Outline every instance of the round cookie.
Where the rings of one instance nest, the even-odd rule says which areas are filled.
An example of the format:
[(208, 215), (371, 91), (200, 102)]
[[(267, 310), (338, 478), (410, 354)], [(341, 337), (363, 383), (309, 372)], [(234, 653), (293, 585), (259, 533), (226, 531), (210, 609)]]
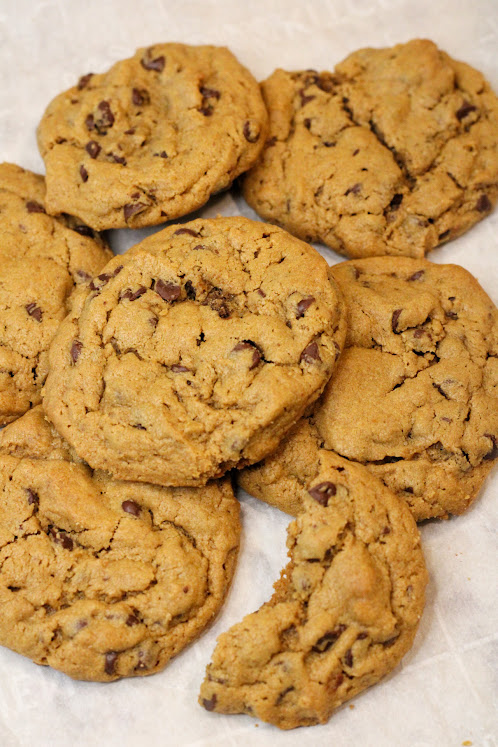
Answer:
[(214, 482), (201, 489), (185, 488), (169, 489), (151, 485), (115, 481), (73, 459), (68, 447), (46, 420), (39, 406), (3, 430), (0, 436), (0, 478), (2, 494), (0, 505), (0, 643), (40, 664), (49, 665), (79, 680), (110, 681), (123, 677), (149, 675), (163, 668), (169, 660), (200, 634), (220, 609), (233, 576), (239, 541), (239, 508), (228, 480)]
[(224, 713), (247, 713), (285, 729), (326, 722), (334, 709), (353, 696), (376, 682), (395, 667), (412, 644), (423, 609), (426, 572), (417, 528), (407, 506), (364, 468), (323, 450), (305, 487), (304, 509), (288, 529), (289, 564), (283, 571), (270, 601), (219, 637), (200, 695), (200, 702), (206, 709)]
[(261, 159), (244, 179), (243, 189), (246, 200), (263, 218), (276, 222), (302, 239), (322, 241), (338, 252), (354, 258), (388, 254), (420, 257), (439, 244), (457, 236), (488, 214), (498, 197), (498, 100), (481, 73), (453, 59), (426, 40), (415, 40), (388, 49), (363, 49), (352, 54), (336, 67), (334, 73), (309, 71), (291, 73), (278, 69), (261, 86), (270, 117), (270, 132)]
[(348, 330), (345, 348), (333, 377), (313, 415), (303, 419), (277, 451), (263, 463), (240, 473), (240, 484), (251, 493), (293, 514), (301, 509), (304, 492), (302, 486), (322, 450), (332, 450), (349, 459), (361, 462), (407, 502), (417, 520), (462, 513), (471, 505), (498, 455), (498, 311), (474, 278), (461, 267), (405, 258), (372, 258), (339, 264), (330, 269), (330, 275), (342, 290), (348, 309)]
[(0, 310), (2, 321), (0, 328), (0, 425), (5, 425), (41, 401), (41, 389), (47, 374), (49, 345), (59, 324), (67, 313), (74, 287), (86, 284), (112, 256), (102, 240), (87, 226), (67, 215), (57, 219), (47, 216), (45, 210), (45, 184), (43, 178), (12, 164), (2, 163), (0, 167)]
[(166, 485), (199, 485), (233, 467), (256, 462), (274, 450), (282, 437), (322, 391), (331, 374), (345, 338), (345, 322), (339, 290), (328, 278), (326, 262), (313, 248), (275, 227), (243, 218), (218, 218), (171, 226), (139, 243), (123, 256), (115, 257), (95, 280), (60, 327), (50, 353), (50, 372), (44, 391), (44, 408), (57, 429), (92, 467), (104, 469), (120, 479), (130, 479)]
[(95, 229), (149, 226), (179, 217), (201, 207), (211, 195), (230, 186), (233, 179), (251, 166), (260, 153), (267, 132), (267, 113), (256, 81), (226, 47), (192, 46), (171, 43), (138, 50), (132, 58), (116, 63), (106, 74), (85, 74), (74, 87), (56, 97), (49, 105), (38, 127), (38, 143), (47, 170), (47, 208), (50, 213), (68, 212), (78, 216)]

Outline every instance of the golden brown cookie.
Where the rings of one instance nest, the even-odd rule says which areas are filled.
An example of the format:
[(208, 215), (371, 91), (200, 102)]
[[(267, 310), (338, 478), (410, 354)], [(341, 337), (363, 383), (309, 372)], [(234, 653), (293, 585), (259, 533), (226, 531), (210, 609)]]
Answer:
[(239, 474), (240, 484), (251, 493), (293, 514), (300, 510), (305, 493), (303, 486), (322, 450), (332, 450), (349, 459), (363, 463), (408, 504), (417, 520), (462, 513), (473, 503), (498, 454), (498, 311), (474, 278), (461, 267), (405, 258), (373, 258), (342, 263), (330, 268), (330, 275), (342, 290), (348, 309), (348, 330), (345, 348), (333, 377), (313, 415), (303, 419), (279, 448), (262, 463)]
[(108, 470), (114, 477), (171, 485), (199, 485), (235, 466), (256, 462), (275, 448), (284, 434), (319, 396), (329, 378), (345, 339), (345, 322), (339, 291), (327, 278), (327, 263), (313, 248), (273, 226), (238, 217), (194, 221), (182, 226), (171, 226), (141, 242), (124, 255), (114, 258), (90, 287), (61, 326), (50, 352), (50, 372), (44, 392), (45, 410), (60, 432), (92, 467)]
[(99, 236), (79, 221), (66, 215), (56, 220), (45, 213), (45, 184), (43, 178), (12, 164), (2, 163), (0, 169), (0, 317), (0, 426), (10, 422), (40, 402), (42, 386), (47, 373), (48, 348), (57, 328), (69, 309), (71, 296), (75, 287), (86, 284), (103, 266), (113, 256)]
[(73, 458), (67, 445), (45, 419), (39, 406), (3, 430), (0, 435), (0, 607), (0, 643), (40, 664), (49, 665), (79, 680), (110, 681), (123, 677), (149, 675), (163, 668), (168, 660), (199, 635), (220, 609), (233, 576), (239, 541), (239, 508), (228, 480), (213, 482), (201, 489), (185, 488), (169, 489), (151, 485), (115, 481)]
[(206, 709), (224, 713), (247, 713), (286, 729), (326, 722), (335, 708), (364, 689), (374, 684), (397, 665), (412, 644), (423, 609), (426, 572), (417, 528), (407, 506), (362, 466), (348, 461), (330, 452), (322, 451), (305, 486), (304, 509), (288, 529), (289, 564), (283, 571), (271, 600), (220, 636), (201, 689), (200, 702)]
[(192, 46), (171, 43), (138, 50), (132, 58), (116, 63), (107, 73), (83, 76), (77, 85), (55, 98), (48, 107), (39, 125), (38, 142), (47, 169), (47, 208), (50, 213), (68, 212), (77, 215), (94, 228), (101, 229), (155, 225), (186, 214), (202, 206), (211, 195), (230, 186), (233, 179), (251, 166), (257, 158), (266, 136), (267, 114), (256, 81), (226, 47)]
[(261, 86), (270, 117), (270, 131), (261, 159), (244, 180), (244, 197), (264, 219), (274, 221), (303, 239), (322, 241), (338, 252), (354, 258), (388, 254), (420, 257), (439, 244), (457, 236), (488, 214), (498, 197), (498, 100), (481, 73), (453, 59), (428, 40), (415, 40), (388, 49), (361, 49), (336, 66), (334, 73), (309, 71), (290, 73), (278, 69)]

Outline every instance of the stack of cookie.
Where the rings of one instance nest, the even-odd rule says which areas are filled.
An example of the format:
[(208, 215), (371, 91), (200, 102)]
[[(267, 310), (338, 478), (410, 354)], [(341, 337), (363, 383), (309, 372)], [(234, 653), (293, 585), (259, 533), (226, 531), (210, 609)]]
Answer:
[[(101, 76), (88, 74), (48, 106), (39, 128), (39, 145), (46, 164), (46, 180), (7, 163), (0, 166), (1, 269), (0, 424), (0, 472), (4, 499), (0, 504), (0, 643), (78, 679), (105, 681), (157, 672), (207, 626), (222, 606), (234, 572), (240, 533), (239, 513), (228, 472), (251, 494), (297, 517), (288, 528), (289, 561), (269, 602), (220, 637), (199, 698), (206, 710), (250, 714), (286, 729), (326, 721), (336, 707), (392, 670), (412, 644), (423, 609), (426, 573), (416, 521), (462, 513), (472, 504), (498, 453), (498, 312), (476, 280), (461, 267), (431, 264), (424, 253), (461, 233), (490, 211), (498, 195), (498, 101), (479, 72), (450, 58), (428, 41), (416, 41), (387, 50), (361, 50), (329, 73), (276, 71), (261, 87), (226, 49), (168, 44), (142, 49)], [(230, 216), (170, 225), (114, 258), (97, 230), (158, 224), (189, 214), (247, 170), (242, 184), (246, 200), (271, 224)], [(319, 240), (354, 259), (332, 267), (304, 240)]]

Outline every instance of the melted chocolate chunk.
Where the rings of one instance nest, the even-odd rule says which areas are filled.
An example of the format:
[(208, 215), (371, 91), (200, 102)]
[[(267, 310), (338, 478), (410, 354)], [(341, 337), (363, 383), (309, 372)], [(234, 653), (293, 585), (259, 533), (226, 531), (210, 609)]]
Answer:
[(144, 211), (148, 206), (147, 204), (139, 202), (134, 202), (136, 203), (131, 203), (125, 204), (123, 208), (124, 216), (125, 221), (127, 221), (133, 216)]
[(476, 206), (476, 210), (479, 212), (486, 212), (491, 211), (492, 205), (487, 195), (483, 194), (478, 199)]
[(336, 495), (337, 489), (335, 484), (331, 482), (325, 481), (315, 486), (308, 491), (309, 495), (322, 506), (326, 507), (330, 498)]
[(362, 184), (360, 183), (356, 183), (350, 187), (346, 190), (345, 195), (346, 196), (350, 194), (358, 195), (360, 192), (362, 188)]
[(461, 107), (457, 110), (456, 115), (457, 119), (460, 121), (473, 111), (475, 111), (477, 107), (471, 104), (467, 101), (464, 101)]
[(171, 371), (175, 373), (189, 372), (191, 370), (190, 369), (182, 365), (178, 364), (173, 364), (171, 367)]
[(395, 334), (397, 331), (397, 324), (402, 311), (402, 309), (396, 309), (393, 313), (391, 322), (392, 330)]
[(39, 203), (33, 200), (31, 200), (26, 202), (26, 208), (29, 214), (30, 213), (46, 213), (46, 211), (44, 207)]
[(333, 630), (324, 634), (321, 638), (317, 640), (312, 650), (319, 653), (322, 653), (328, 650), (331, 646), (335, 644), (339, 638), (346, 629), (347, 626), (343, 624), (340, 624)]
[(407, 280), (410, 281), (416, 281), (420, 279), (424, 276), (425, 272), (424, 270), (419, 270), (412, 274)]
[(120, 299), (126, 299), (130, 301), (134, 301), (146, 293), (147, 289), (145, 286), (141, 286), (134, 292), (128, 288), (120, 294)]
[(152, 49), (149, 49), (144, 57), (142, 58), (141, 63), (144, 69), (151, 71), (162, 72), (165, 66), (165, 57), (162, 55), (152, 59)]
[(180, 286), (170, 282), (165, 281), (158, 279), (155, 284), (154, 290), (162, 299), (168, 302), (172, 302), (176, 300), (180, 297), (181, 291)]
[(29, 315), (35, 319), (36, 321), (41, 322), (43, 314), (42, 309), (33, 302), (26, 305), (25, 307)]
[[(90, 227), (83, 224), (72, 226), (72, 229), (81, 235), (86, 237), (95, 238), (95, 232)], [(87, 273), (79, 269), (76, 273), (82, 277), (85, 276), (85, 279), (89, 279), (91, 276)]]
[(105, 673), (110, 676), (115, 673), (115, 666), (118, 656), (117, 652), (110, 651), (105, 654)]
[(83, 182), (87, 182), (89, 177), (88, 173), (84, 166), (82, 164), (80, 167), (80, 175)]
[(150, 97), (148, 91), (145, 89), (132, 88), (132, 101), (134, 105), (139, 107), (150, 104)]
[(209, 699), (203, 699), (202, 702), (203, 707), (208, 711), (213, 711), (216, 705), (217, 699), (217, 698), (216, 694), (212, 694), (214, 695)]
[(80, 355), (83, 346), (82, 342), (78, 340), (74, 340), (71, 347), (70, 352), (71, 357), (73, 361), (73, 363), (76, 363)]
[(94, 140), (91, 140), (86, 144), (85, 149), (92, 159), (96, 159), (101, 151), (101, 147), (98, 142)]
[(221, 95), (220, 91), (219, 91), (215, 89), (204, 87), (199, 88), (201, 95), (205, 98), (214, 98), (218, 101)]
[(232, 352), (235, 352), (249, 349), (253, 351), (252, 360), (249, 370), (252, 370), (258, 366), (262, 358), (261, 352), (255, 343), (249, 340), (247, 340), (236, 344)]
[(213, 106), (209, 104), (206, 104), (198, 109), (198, 111), (207, 117), (212, 115), (214, 110)]
[(345, 654), (344, 657), (344, 662), (347, 667), (351, 668), (353, 665), (353, 657), (351, 649), (348, 649)]
[(139, 624), (140, 620), (135, 615), (131, 614), (127, 617), (126, 621), (126, 625), (131, 627), (132, 626)]
[(488, 453), (484, 455), (483, 460), (495, 460), (498, 456), (498, 438), (491, 434), (486, 433), (484, 436), (492, 441), (493, 447)]
[(389, 205), (391, 211), (397, 211), (402, 202), (403, 198), (403, 194), (397, 193), (393, 196), (393, 197)]
[(122, 509), (126, 512), (134, 516), (139, 516), (140, 512), (140, 507), (137, 503), (132, 500), (126, 500), (122, 502)]
[(207, 305), (217, 313), (218, 313), (219, 317), (224, 319), (230, 317), (230, 309), (222, 290), (218, 288), (213, 288), (209, 293), (206, 299), (203, 303), (203, 305)]
[(90, 80), (93, 76), (93, 73), (89, 73), (80, 77), (80, 78), (77, 84), (77, 88), (78, 90), (82, 90), (87, 87)]
[(304, 316), (307, 310), (315, 300), (315, 297), (309, 296), (298, 302), (296, 309), (297, 313), (296, 314), (296, 320)]
[(190, 235), (195, 237), (199, 237), (201, 235), (197, 232), (196, 232), (191, 229), (187, 228), (180, 228), (175, 231), (173, 235), (180, 235), (185, 234)]
[(114, 154), (115, 153), (110, 153), (108, 157), (114, 161), (114, 162), (122, 165), (126, 165), (126, 160), (124, 157)]
[(58, 532), (53, 526), (50, 530), (50, 534), (53, 539), (55, 543), (59, 544), (65, 549), (69, 551), (73, 551), (73, 540), (64, 532)]
[(196, 291), (192, 283), (192, 281), (188, 280), (185, 284), (185, 289), (186, 295), (189, 300), (195, 300), (196, 296)]
[(28, 505), (31, 505), (38, 504), (39, 500), (39, 496), (38, 495), (35, 491), (30, 488), (25, 488), (26, 492), (28, 496)]
[(313, 342), (308, 345), (302, 352), (300, 357), (300, 361), (308, 363), (313, 363), (317, 361), (321, 361), (320, 357), (317, 343)]

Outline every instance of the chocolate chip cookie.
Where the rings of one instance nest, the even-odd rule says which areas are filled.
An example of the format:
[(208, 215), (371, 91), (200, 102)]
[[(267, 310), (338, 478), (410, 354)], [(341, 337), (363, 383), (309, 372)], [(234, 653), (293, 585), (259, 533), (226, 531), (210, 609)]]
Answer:
[(336, 707), (377, 681), (396, 666), (412, 644), (423, 609), (426, 572), (417, 528), (407, 506), (364, 468), (323, 450), (308, 481), (304, 486), (303, 510), (288, 530), (289, 563), (283, 571), (270, 601), (220, 636), (200, 694), (200, 702), (206, 709), (224, 713), (247, 713), (285, 729), (326, 722)]
[(283, 444), (263, 463), (241, 473), (240, 484), (251, 493), (294, 514), (301, 509), (305, 495), (302, 485), (313, 471), (322, 450), (332, 450), (349, 459), (361, 462), (407, 503), (417, 520), (463, 513), (475, 499), (498, 454), (498, 310), (474, 278), (460, 266), (433, 264), (425, 260), (385, 257), (346, 262), (330, 268), (330, 274), (342, 290), (348, 309), (348, 330), (345, 348), (333, 377), (312, 417), (304, 418)]
[(96, 229), (149, 226), (176, 218), (201, 207), (211, 195), (228, 187), (235, 178), (256, 161), (266, 137), (267, 113), (256, 81), (226, 47), (192, 46), (171, 43), (138, 50), (132, 58), (117, 63), (105, 74), (85, 74), (75, 86), (57, 97), (50, 103), (39, 125), (38, 140), (47, 173), (47, 209), (51, 213), (71, 212)]
[(328, 280), (326, 261), (311, 247), (273, 226), (236, 217), (197, 221), (169, 227), (136, 245), (126, 254), (113, 259), (82, 295), (60, 328), (50, 352), (50, 372), (44, 392), (45, 410), (60, 432), (92, 467), (108, 470), (114, 477), (169, 485), (199, 485), (235, 466), (256, 462), (275, 448), (284, 434), (319, 396), (332, 372), (345, 338), (345, 316), (338, 288)]
[(41, 387), (46, 377), (48, 364), (48, 348), (58, 326), (66, 314), (74, 287), (85, 284), (99, 271), (112, 255), (98, 235), (80, 221), (64, 216), (59, 219), (50, 218), (45, 211), (45, 186), (43, 178), (12, 164), (4, 163), (0, 166), (0, 311), (2, 322), (0, 326), (0, 426), (10, 422), (41, 401)]
[(211, 483), (204, 488), (167, 488), (129, 482), (117, 482), (73, 458), (68, 447), (46, 420), (39, 406), (3, 430), (0, 435), (0, 480), (2, 495), (0, 506), (0, 643), (40, 664), (49, 665), (77, 679), (104, 681), (151, 674), (163, 668), (170, 659), (200, 634), (221, 607), (233, 574), (239, 541), (239, 508), (228, 480)]
[(453, 59), (428, 40), (415, 40), (386, 49), (363, 49), (350, 55), (330, 73), (275, 71), (261, 86), (270, 115), (270, 131), (262, 157), (244, 180), (244, 197), (263, 218), (274, 221), (303, 239), (321, 241), (338, 252), (354, 258), (388, 254), (421, 257), (437, 245), (459, 235), (489, 213), (498, 196), (498, 100), (481, 73)]

